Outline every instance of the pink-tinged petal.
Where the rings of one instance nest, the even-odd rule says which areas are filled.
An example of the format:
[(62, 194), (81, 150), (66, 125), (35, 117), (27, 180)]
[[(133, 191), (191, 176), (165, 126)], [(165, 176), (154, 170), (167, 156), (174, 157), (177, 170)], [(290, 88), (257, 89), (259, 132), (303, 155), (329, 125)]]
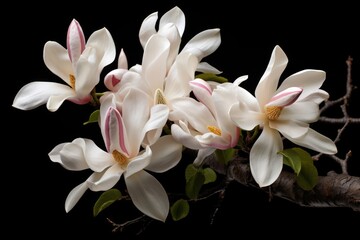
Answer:
[(75, 75), (72, 64), (69, 58), (67, 50), (62, 46), (56, 42), (50, 41), (49, 41), (44, 45), (43, 56), (44, 62), (48, 69), (57, 76), (61, 78), (64, 81), (70, 86), (71, 86), (70, 79), (70, 75), (76, 76)]
[(164, 89), (164, 93), (166, 97), (170, 100), (181, 97), (189, 96), (191, 90), (189, 85), (189, 81), (194, 79), (195, 72), (198, 61), (196, 57), (190, 54), (182, 53), (177, 56), (176, 60), (171, 67), (168, 73), (166, 80), (166, 84)]
[(180, 36), (182, 36), (185, 29), (185, 15), (181, 9), (177, 6), (174, 7), (165, 13), (163, 15), (160, 19), (159, 24), (159, 29), (162, 29), (163, 26), (169, 23), (173, 23), (177, 28), (179, 32)]
[(169, 202), (167, 194), (165, 190), (159, 181), (154, 177), (150, 174), (145, 171), (140, 171), (136, 173), (125, 179), (126, 186), (130, 196), (135, 206), (143, 213), (151, 218), (156, 219), (160, 221), (165, 222), (168, 215), (169, 209)]
[(326, 76), (326, 72), (319, 70), (302, 70), (286, 78), (279, 87), (277, 91), (278, 92), (282, 91), (287, 88), (292, 87), (298, 87), (303, 89), (303, 92), (299, 98), (298, 101), (300, 101), (304, 98), (316, 91), (320, 88), (325, 80)]
[(252, 175), (260, 187), (265, 187), (270, 185), (277, 180), (282, 170), (283, 166), (283, 156), (277, 153), (283, 149), (283, 145), (281, 137), (279, 133), (270, 129), (265, 127), (259, 137), (254, 144), (250, 152), (250, 167)]
[[(50, 97), (50, 96), (57, 95), (63, 96), (64, 99), (75, 94), (70, 87), (66, 85), (52, 82), (32, 82), (25, 85), (19, 90), (14, 99), (12, 106), (19, 109), (24, 110), (30, 110), (35, 108), (46, 103)], [(54, 112), (57, 108), (50, 108)]]
[(170, 44), (168, 40), (164, 37), (156, 34), (149, 38), (149, 40), (145, 46), (142, 63), (142, 72), (144, 79), (152, 89), (152, 93), (155, 93), (156, 89), (160, 89), (163, 90), (164, 86), (164, 82), (167, 71), (167, 59), (169, 54)]
[(278, 86), (279, 80), (280, 77), (287, 65), (288, 61), (287, 57), (283, 51), (279, 46), (275, 46), (275, 48), (273, 49), (271, 57), (267, 67), (257, 86), (255, 91), (255, 95), (259, 102), (259, 104), (262, 108), (266, 104), (275, 93)]
[(193, 54), (197, 57), (199, 62), (205, 57), (209, 55), (215, 51), (220, 45), (221, 41), (220, 33), (220, 29), (218, 28), (214, 28), (216, 29), (209, 29), (201, 32), (196, 35), (186, 44), (182, 50), (182, 52), (189, 52)]
[(87, 183), (85, 182), (80, 184), (73, 189), (71, 190), (66, 199), (65, 204), (65, 211), (68, 212), (73, 208), (84, 194), (88, 188)]
[(130, 159), (130, 161), (127, 166), (127, 168), (124, 174), (125, 179), (129, 177), (134, 174), (135, 174), (144, 169), (148, 166), (151, 160), (152, 156), (152, 151), (149, 146), (146, 146), (144, 150), (139, 153), (139, 155), (134, 157)]
[(143, 21), (140, 28), (139, 33), (139, 39), (142, 46), (144, 49), (148, 40), (152, 35), (156, 33), (156, 25), (158, 18), (158, 12), (154, 12), (146, 17)]
[(193, 164), (197, 166), (201, 166), (204, 162), (205, 159), (213, 153), (215, 152), (216, 148), (205, 148), (203, 149), (199, 149), (197, 156), (194, 161)]
[(283, 121), (279, 120), (273, 121), (269, 121), (269, 127), (273, 129), (275, 129), (281, 133), (285, 133), (292, 138), (296, 138), (306, 134), (309, 128), (309, 124), (301, 121), (297, 121), (296, 119), (288, 119)]
[(208, 107), (211, 112), (214, 112), (215, 110), (211, 96), (212, 94), (212, 89), (210, 85), (205, 81), (202, 79), (197, 78), (189, 82), (191, 88), (194, 94), (197, 99)]
[(73, 19), (70, 24), (67, 33), (67, 47), (68, 53), (70, 60), (73, 64), (74, 68), (76, 67), (76, 64), (81, 54), (85, 48), (86, 43), (84, 34), (80, 24), (79, 23), (76, 19)]
[(309, 123), (317, 121), (319, 117), (319, 106), (317, 103), (313, 102), (296, 102), (290, 106), (282, 109), (281, 113), (278, 119), (279, 121), (286, 120), (294, 120), (301, 121)]
[(111, 71), (107, 74), (106, 75), (104, 79), (104, 83), (107, 88), (108, 89), (113, 92), (117, 92), (120, 88), (120, 84), (119, 83), (121, 82), (123, 75), (129, 70), (121, 69), (116, 69)]
[(104, 129), (105, 137), (105, 141), (106, 147), (108, 152), (111, 153), (115, 150), (116, 150), (124, 154), (128, 157), (130, 153), (129, 152), (127, 144), (128, 144), (127, 139), (127, 131), (126, 126), (124, 126), (123, 118), (122, 117), (118, 110), (112, 107), (111, 106), (108, 110), (105, 121)]
[(152, 151), (152, 155), (150, 163), (145, 169), (150, 171), (159, 173), (164, 172), (176, 166), (179, 162), (182, 156), (183, 146), (182, 144), (174, 140), (174, 138), (170, 135), (165, 135), (159, 139), (156, 143), (151, 146)]
[(114, 41), (110, 33), (106, 28), (102, 28), (102, 29), (95, 31), (88, 39), (86, 44), (86, 48), (95, 48), (96, 50), (97, 57), (95, 58), (99, 59), (99, 62), (97, 70), (99, 75), (100, 73), (104, 67), (108, 65), (114, 61), (116, 56), (116, 49)]
[(94, 173), (91, 178), (88, 179), (87, 182), (88, 187), (93, 191), (104, 191), (108, 190), (114, 186), (120, 179), (120, 178), (124, 172), (124, 171), (119, 164), (114, 164), (112, 166), (100, 173)]
[(285, 89), (282, 91), (273, 96), (265, 106), (265, 107), (274, 106), (280, 107), (284, 107), (288, 106), (292, 104), (298, 99), (301, 94), (303, 90), (301, 88), (297, 87), (290, 87), (286, 89)]
[(211, 132), (206, 132), (208, 133), (203, 133), (205, 134), (195, 136), (195, 137), (203, 147), (208, 148), (214, 148), (218, 149), (225, 150), (234, 146), (231, 146), (232, 143), (231, 138), (228, 134), (226, 134), (220, 136)]
[(161, 134), (162, 134), (163, 128), (165, 125), (168, 119), (169, 113), (169, 109), (167, 105), (159, 104), (155, 105), (151, 108), (151, 110), (150, 117), (145, 126), (144, 127), (144, 132), (146, 133), (145, 137), (143, 141), (143, 144), (147, 145), (151, 145), (156, 141), (157, 141)]
[(109, 153), (104, 151), (97, 146), (92, 140), (88, 139), (84, 139), (83, 152), (86, 161), (90, 169), (94, 171), (95, 172), (101, 172), (106, 168), (116, 163), (113, 158), (112, 154)]
[(185, 124), (181, 124), (182, 121), (179, 122), (180, 126), (176, 124), (172, 124), (171, 127), (171, 132), (174, 139), (178, 142), (182, 144), (187, 148), (192, 149), (198, 149), (202, 148), (202, 146), (195, 137), (191, 134), (189, 129), (186, 126), (185, 128)]
[(234, 104), (230, 107), (229, 114), (231, 119), (234, 123), (237, 126), (241, 129), (249, 131), (253, 129), (257, 126), (263, 124), (265, 120), (265, 118), (264, 114), (260, 113), (259, 112), (250, 110), (246, 105), (241, 102), (239, 102)]
[(298, 138), (292, 138), (288, 135), (287, 134), (283, 134), (284, 136), (292, 142), (300, 146), (302, 146), (324, 154), (336, 154), (337, 152), (337, 148), (334, 142), (329, 138), (317, 132), (310, 128), (309, 129), (306, 134), (305, 134)]

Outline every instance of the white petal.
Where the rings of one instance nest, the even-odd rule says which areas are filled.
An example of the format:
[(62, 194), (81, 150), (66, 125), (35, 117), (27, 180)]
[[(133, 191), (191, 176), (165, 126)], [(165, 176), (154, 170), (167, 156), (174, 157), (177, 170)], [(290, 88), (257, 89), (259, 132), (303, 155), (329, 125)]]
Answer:
[(84, 139), (84, 150), (83, 148), (85, 158), (88, 165), (89, 165), (90, 169), (96, 172), (100, 172), (104, 170), (106, 168), (116, 163), (113, 158), (112, 154), (106, 152), (99, 148), (92, 140), (88, 139)]
[(180, 36), (182, 36), (185, 28), (185, 15), (181, 9), (177, 6), (174, 7), (165, 13), (163, 15), (160, 19), (159, 24), (159, 29), (161, 29), (163, 25), (165, 25), (169, 23), (171, 23), (175, 24), (179, 32)]
[(321, 86), (325, 80), (326, 75), (324, 71), (318, 70), (302, 70), (286, 78), (279, 87), (277, 91), (278, 92), (290, 87), (298, 87), (303, 89), (303, 91), (298, 100), (299, 101), (306, 97), (310, 94), (318, 90)]
[(148, 145), (152, 145), (159, 138), (168, 119), (169, 111), (168, 105), (158, 104), (151, 108), (150, 118), (144, 127), (144, 131), (146, 132), (145, 138), (143, 143)]
[(181, 143), (182, 144), (186, 147), (190, 149), (198, 149), (202, 148), (202, 146), (198, 141), (190, 132), (188, 129), (189, 128), (182, 128), (176, 124), (172, 124), (171, 129), (172, 136), (173, 136), (176, 141)]
[(155, 27), (157, 22), (158, 16), (158, 12), (154, 12), (146, 17), (143, 21), (140, 28), (139, 32), (139, 36), (140, 42), (143, 48), (144, 48), (146, 43), (150, 37), (151, 36), (156, 33), (156, 31)]
[[(62, 95), (64, 100), (66, 95), (68, 97), (73, 95), (72, 89), (68, 86), (64, 84), (55, 83), (51, 82), (32, 82), (25, 85), (19, 90), (14, 99), (12, 106), (19, 109), (24, 110), (30, 110), (35, 108), (41, 105), (46, 104), (51, 95)], [(57, 110), (57, 108), (50, 108), (49, 110), (53, 111)]]
[(237, 126), (242, 129), (249, 131), (253, 129), (255, 127), (264, 123), (264, 114), (256, 111), (249, 110), (247, 106), (241, 102), (237, 102), (239, 103), (236, 103), (231, 106), (229, 111), (230, 117), (235, 124)]
[(309, 128), (309, 124), (299, 121), (289, 119), (291, 120), (286, 120), (282, 121), (278, 120), (274, 121), (269, 121), (269, 124), (270, 128), (275, 129), (281, 133), (290, 136), (291, 138), (295, 138), (299, 137), (303, 135), (307, 132)]
[(313, 150), (321, 153), (328, 154), (336, 154), (337, 152), (337, 148), (333, 141), (329, 138), (317, 132), (310, 128), (307, 133), (299, 138), (292, 138), (289, 136), (284, 134), (285, 137), (291, 141), (296, 144)]
[(221, 42), (220, 31), (220, 29), (216, 28), (214, 29), (209, 29), (201, 32), (196, 35), (186, 44), (182, 50), (182, 52), (189, 52), (193, 54), (198, 58), (199, 62), (205, 57), (209, 55), (215, 51), (219, 46)]
[(288, 61), (287, 57), (283, 51), (279, 46), (275, 46), (275, 48), (273, 49), (271, 57), (267, 67), (257, 86), (255, 91), (255, 95), (258, 101), (260, 106), (263, 107), (270, 99), (275, 93), (278, 86), (279, 79), (281, 75), (286, 67)]
[[(59, 163), (65, 168), (69, 170), (78, 171), (86, 169), (90, 168), (89, 167), (86, 161), (83, 151), (82, 144), (77, 144), (75, 139), (72, 143), (65, 143), (58, 146), (62, 146), (61, 150), (59, 151), (60, 161)], [(57, 149), (57, 147), (50, 152), (49, 156), (51, 157)], [(84, 141), (81, 139), (76, 139), (80, 141)]]
[(124, 172), (124, 171), (120, 166), (119, 164), (115, 164), (110, 167), (104, 171), (100, 173), (96, 173), (96, 172), (92, 174), (92, 177), (87, 180), (88, 187), (93, 191), (104, 191), (108, 190), (114, 186), (117, 183)]
[(150, 163), (145, 169), (155, 172), (164, 172), (172, 168), (178, 164), (182, 156), (182, 144), (174, 140), (174, 138), (170, 135), (165, 135), (159, 139), (156, 143), (151, 146), (152, 151), (152, 155)]
[(277, 152), (283, 149), (283, 144), (280, 136), (278, 132), (265, 127), (259, 137), (254, 144), (250, 152), (250, 166), (252, 175), (260, 187), (270, 186), (279, 176), (282, 170), (283, 166), (283, 159), (282, 155), (278, 154)]
[(169, 209), (169, 202), (167, 194), (160, 182), (154, 177), (148, 173), (144, 171), (140, 171), (130, 177), (126, 178), (125, 181), (129, 194), (135, 206), (142, 212), (146, 215), (152, 218), (165, 222), (168, 215)]
[(306, 97), (305, 97), (300, 101), (311, 101), (316, 103), (319, 104), (328, 99), (329, 97), (329, 93), (323, 90), (320, 89), (310, 94)]
[(57, 76), (59, 77), (69, 85), (70, 85), (70, 80), (69, 75), (71, 74), (75, 76), (75, 75), (72, 64), (68, 55), (68, 51), (62, 46), (56, 42), (52, 41), (48, 41), (44, 46), (43, 55), (44, 62), (48, 69)]
[(86, 191), (88, 188), (86, 182), (80, 184), (73, 189), (71, 190), (66, 199), (65, 204), (65, 211), (68, 212), (73, 208), (83, 195)]
[(319, 116), (319, 106), (317, 103), (311, 102), (295, 102), (295, 103), (288, 107), (283, 108), (279, 117), (278, 120), (292, 120), (301, 121), (309, 123), (317, 121)]
[(219, 70), (208, 63), (206, 62), (200, 62), (197, 67), (196, 70), (196, 71), (206, 73), (220, 74), (223, 72)]
[(213, 153), (215, 152), (216, 148), (209, 148), (211, 147), (207, 148), (199, 149), (198, 154), (197, 152), (197, 156), (194, 161), (193, 164), (197, 166), (201, 166), (204, 162), (205, 158), (209, 156)]
[(146, 168), (149, 164), (151, 160), (152, 156), (152, 151), (149, 146), (146, 146), (145, 150), (144, 150), (138, 154), (140, 155), (131, 158), (126, 170), (124, 174), (125, 178), (127, 178), (136, 173)]

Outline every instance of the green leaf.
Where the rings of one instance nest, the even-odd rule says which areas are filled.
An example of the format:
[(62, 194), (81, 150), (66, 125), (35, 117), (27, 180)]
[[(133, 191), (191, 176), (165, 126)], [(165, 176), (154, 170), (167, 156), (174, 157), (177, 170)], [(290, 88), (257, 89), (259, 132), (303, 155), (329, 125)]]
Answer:
[(236, 149), (232, 148), (225, 150), (223, 150), (217, 149), (215, 152), (216, 159), (221, 163), (226, 165), (232, 160), (233, 160), (236, 154)]
[(185, 192), (186, 190), (186, 195), (191, 199), (197, 199), (199, 192), (205, 181), (205, 177), (202, 171), (197, 171), (186, 183)]
[(202, 73), (195, 76), (198, 78), (200, 78), (206, 81), (214, 81), (219, 83), (223, 83), (228, 82), (228, 79), (225, 78), (212, 73)]
[(299, 175), (301, 168), (301, 166), (302, 158), (306, 158), (307, 156), (301, 151), (299, 151), (299, 148), (292, 148), (290, 149), (286, 149), (279, 152), (279, 153), (283, 155), (283, 163), (288, 166), (292, 168), (296, 174), (297, 175)]
[(216, 172), (213, 169), (209, 168), (205, 168), (204, 170), (203, 168), (203, 173), (205, 178), (204, 183), (205, 184), (213, 182), (215, 182), (217, 178)]
[(296, 174), (296, 182), (302, 189), (306, 190), (310, 190), (317, 184), (318, 180), (318, 172), (315, 166), (312, 158), (310, 154), (304, 150), (300, 148), (292, 148), (288, 149), (278, 152), (284, 156), (284, 164), (289, 166), (293, 169)]
[(190, 207), (188, 201), (187, 201), (183, 199), (179, 199), (172, 205), (170, 209), (171, 215), (173, 220), (176, 221), (180, 220), (184, 218), (188, 215)]
[(190, 164), (186, 167), (185, 172), (185, 177), (187, 183), (194, 175), (195, 175), (198, 170), (198, 169), (194, 164)]
[(296, 179), (297, 183), (302, 189), (306, 190), (310, 190), (314, 188), (318, 181), (318, 172), (316, 167), (314, 166), (313, 161), (311, 162), (302, 162), (302, 167), (300, 172)]
[(88, 120), (88, 121), (83, 123), (84, 125), (95, 122), (98, 122), (99, 114), (100, 114), (100, 110), (94, 110), (96, 111), (92, 112)]
[(102, 193), (96, 202), (93, 208), (93, 215), (96, 216), (102, 211), (108, 207), (114, 202), (120, 198), (122, 194), (121, 193), (118, 189), (110, 189)]

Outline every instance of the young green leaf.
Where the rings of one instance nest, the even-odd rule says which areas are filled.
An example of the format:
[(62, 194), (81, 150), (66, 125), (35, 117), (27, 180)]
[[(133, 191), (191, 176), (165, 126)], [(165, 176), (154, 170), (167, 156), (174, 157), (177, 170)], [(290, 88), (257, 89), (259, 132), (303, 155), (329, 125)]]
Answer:
[(190, 207), (189, 206), (189, 202), (183, 199), (179, 199), (171, 206), (170, 211), (171, 215), (173, 220), (176, 221), (180, 220), (184, 218), (188, 215)]
[(199, 170), (195, 165), (191, 164), (190, 164), (186, 167), (185, 172), (185, 177), (187, 183), (196, 173)]
[(228, 82), (228, 79), (225, 78), (212, 73), (202, 73), (195, 76), (198, 78), (200, 78), (206, 81), (214, 81), (219, 83), (223, 83)]
[(301, 168), (301, 166), (302, 158), (306, 157), (306, 156), (295, 148), (290, 148), (292, 149), (286, 149), (279, 152), (279, 153), (283, 155), (283, 163), (288, 166), (292, 168), (296, 174), (297, 175), (299, 175)]
[(233, 148), (229, 148), (231, 149), (223, 150), (217, 149), (215, 152), (215, 154), (217, 161), (221, 163), (226, 165), (233, 159), (236, 154), (236, 150)]
[(100, 110), (94, 110), (96, 111), (92, 112), (88, 120), (89, 121), (87, 121), (83, 123), (84, 125), (95, 122), (98, 122), (99, 114), (100, 114)]
[(211, 183), (211, 182), (215, 182), (217, 178), (216, 172), (213, 169), (209, 168), (205, 168), (204, 170), (203, 168), (203, 172), (205, 179), (204, 184)]
[(318, 173), (317, 169), (314, 165), (313, 162), (302, 162), (302, 167), (300, 172), (296, 179), (297, 183), (301, 188), (305, 190), (310, 190), (314, 188), (318, 181)]
[(205, 177), (202, 171), (197, 171), (194, 176), (191, 177), (186, 183), (185, 192), (186, 190), (186, 195), (191, 199), (197, 199), (199, 192), (205, 181)]
[(114, 202), (120, 198), (122, 194), (121, 193), (118, 189), (110, 189), (102, 193), (96, 202), (93, 208), (93, 215), (96, 216), (102, 211), (108, 207)]

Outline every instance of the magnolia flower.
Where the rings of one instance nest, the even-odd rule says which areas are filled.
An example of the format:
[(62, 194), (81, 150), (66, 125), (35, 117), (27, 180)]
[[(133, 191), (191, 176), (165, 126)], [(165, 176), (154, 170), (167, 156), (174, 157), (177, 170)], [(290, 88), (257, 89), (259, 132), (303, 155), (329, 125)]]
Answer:
[(204, 30), (196, 35), (188, 42), (184, 46), (181, 51), (180, 48), (181, 41), (185, 28), (185, 16), (182, 10), (177, 5), (164, 14), (160, 19), (158, 25), (158, 30), (156, 30), (156, 25), (158, 18), (158, 13), (154, 12), (144, 19), (141, 25), (139, 33), (139, 39), (144, 49), (151, 35), (158, 34), (167, 38), (170, 43), (170, 49), (167, 61), (167, 68), (168, 70), (180, 52), (189, 52), (197, 57), (199, 62), (197, 67), (197, 71), (202, 72), (206, 72), (218, 74), (221, 72), (206, 62), (202, 62), (202, 59), (215, 51), (219, 46), (221, 42), (220, 33), (220, 29), (217, 28)]
[(270, 61), (265, 72), (257, 85), (255, 92), (255, 97), (249, 94), (239, 94), (241, 99), (230, 108), (230, 115), (233, 120), (241, 129), (250, 130), (259, 125), (262, 129), (261, 134), (252, 147), (250, 153), (250, 164), (252, 175), (261, 188), (270, 185), (278, 178), (283, 166), (283, 156), (277, 153), (283, 149), (282, 135), (295, 144), (326, 154), (335, 154), (337, 150), (336, 146), (332, 140), (322, 135), (309, 127), (309, 124), (318, 120), (319, 114), (319, 104), (328, 98), (328, 93), (319, 89), (325, 80), (325, 72), (318, 70), (305, 70), (295, 73), (284, 80), (278, 88), (279, 79), (287, 64), (288, 60), (282, 49), (278, 45), (273, 50)]
[[(115, 186), (115, 185), (123, 175), (125, 183), (129, 194), (135, 206), (142, 212), (150, 217), (161, 221), (165, 221), (169, 210), (169, 202), (167, 194), (159, 181), (147, 171), (162, 173), (173, 167), (180, 161), (182, 152), (182, 145), (173, 140), (172, 135), (166, 135), (160, 138), (151, 146), (147, 145), (143, 148), (141, 148), (142, 141), (146, 132), (153, 127), (157, 128), (158, 124), (163, 125), (156, 116), (151, 115), (146, 96), (140, 91), (133, 89), (127, 93), (124, 98), (121, 112), (117, 107), (116, 99), (111, 94), (101, 98), (101, 115), (100, 124), (106, 148), (106, 151), (100, 149), (91, 139), (78, 138), (70, 143), (62, 143), (55, 147), (49, 154), (51, 161), (59, 163), (66, 168), (70, 170), (77, 170), (90, 169), (95, 172), (84, 182), (74, 188), (69, 194), (65, 203), (65, 208), (67, 212), (73, 208), (87, 189), (94, 191), (105, 191)], [(160, 105), (157, 107), (167, 110)]]
[(236, 94), (228, 94), (228, 91), (225, 91), (226, 85), (223, 86), (220, 84), (213, 90), (207, 82), (201, 79), (196, 79), (190, 82), (194, 94), (200, 102), (197, 101), (191, 98), (183, 98), (175, 101), (176, 105), (181, 106), (174, 110), (174, 115), (178, 115), (179, 121), (171, 126), (171, 132), (175, 139), (183, 144), (187, 148), (199, 150), (196, 158), (193, 163), (196, 165), (201, 165), (206, 157), (213, 153), (216, 149), (225, 150), (233, 147), (238, 143), (239, 135), (239, 129), (230, 118), (228, 112), (230, 108), (236, 100)]
[(103, 28), (93, 33), (86, 42), (81, 26), (74, 18), (68, 28), (67, 37), (67, 50), (58, 43), (53, 41), (48, 41), (44, 46), (43, 56), (45, 64), (49, 70), (62, 79), (67, 85), (53, 82), (32, 82), (27, 84), (21, 88), (15, 97), (13, 104), (14, 107), (25, 110), (29, 110), (46, 103), (49, 111), (56, 111), (66, 99), (77, 104), (85, 104), (91, 101), (91, 92), (99, 82), (101, 72), (104, 67), (112, 62), (115, 58), (115, 45), (111, 36), (107, 29)]

